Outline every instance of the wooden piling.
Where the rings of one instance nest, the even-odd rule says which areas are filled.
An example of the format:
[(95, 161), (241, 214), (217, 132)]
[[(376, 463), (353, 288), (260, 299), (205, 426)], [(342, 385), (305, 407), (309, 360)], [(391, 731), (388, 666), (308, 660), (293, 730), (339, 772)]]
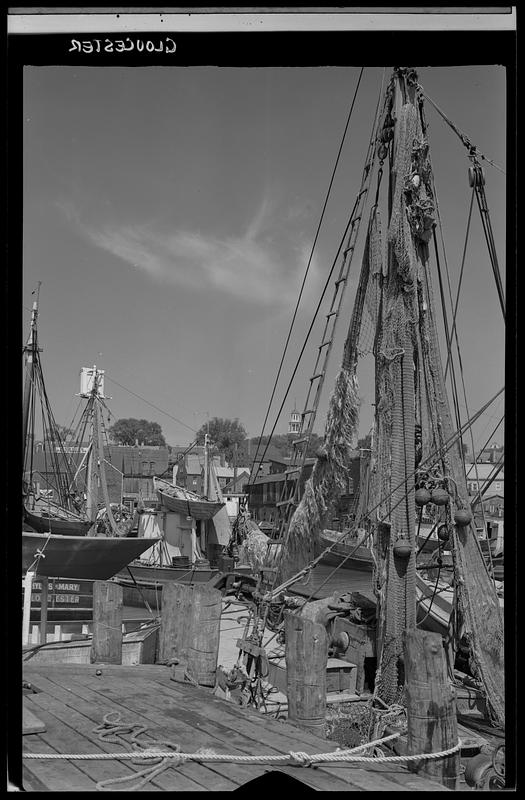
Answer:
[(288, 717), (292, 721), (320, 736), (324, 736), (324, 731), (326, 712), (326, 698), (328, 639), (324, 625), (289, 612), (285, 616), (285, 654), (287, 677)]
[(222, 608), (222, 595), (219, 591), (204, 584), (188, 585), (173, 583), (164, 585), (163, 594), (161, 624), (159, 634), (159, 645), (157, 661), (167, 663), (172, 662), (174, 667), (172, 677), (176, 680), (185, 680), (185, 676), (203, 686), (215, 686), (220, 630), (220, 619)]
[(93, 634), (90, 661), (93, 663), (122, 664), (122, 616), (123, 594), (122, 587), (116, 583), (108, 581), (95, 581), (93, 588)]
[[(405, 631), (405, 672), (408, 726), (407, 739), (407, 754), (417, 754), (438, 752), (453, 747), (458, 741), (455, 694), (448, 677), (442, 638), (439, 634), (420, 630), (411, 629)], [(427, 776), (441, 783), (449, 789), (456, 789), (459, 775), (460, 755), (458, 750), (451, 755), (436, 759), (428, 759), (407, 764), (412, 771)]]
[(24, 577), (24, 592), (23, 615), (23, 623), (22, 642), (23, 646), (28, 646), (30, 642), (30, 621), (31, 599), (32, 587), (34, 578), (34, 574), (32, 571), (28, 571)]
[(47, 631), (48, 609), (48, 580), (47, 575), (41, 578), (42, 585), (41, 592), (40, 619), (40, 643), (45, 644), (47, 640)]

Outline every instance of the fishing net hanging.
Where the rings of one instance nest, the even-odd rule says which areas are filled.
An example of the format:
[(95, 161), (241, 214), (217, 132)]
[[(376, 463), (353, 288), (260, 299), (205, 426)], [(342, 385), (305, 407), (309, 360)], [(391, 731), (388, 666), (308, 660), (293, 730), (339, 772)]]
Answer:
[[(361, 270), (354, 308), (345, 344), (343, 360), (329, 403), (323, 446), (314, 465), (312, 473), (306, 484), (302, 498), (291, 519), (286, 537), (286, 547), (282, 552), (278, 569), (278, 579), (282, 582), (301, 569), (315, 557), (318, 535), (323, 528), (335, 501), (344, 491), (347, 484), (353, 443), (357, 440), (360, 400), (356, 370), (359, 353), (358, 345), (364, 306), (371, 275), (376, 283), (381, 271), (381, 228), (379, 212), (374, 207), (370, 217)], [(374, 301), (372, 292), (368, 295), (370, 304)]]

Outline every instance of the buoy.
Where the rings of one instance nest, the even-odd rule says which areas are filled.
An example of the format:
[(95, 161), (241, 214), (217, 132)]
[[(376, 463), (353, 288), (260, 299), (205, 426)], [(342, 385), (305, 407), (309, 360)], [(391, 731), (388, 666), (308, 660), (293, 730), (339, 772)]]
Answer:
[(410, 557), (412, 551), (412, 547), (409, 541), (404, 537), (399, 537), (394, 544), (393, 549), (394, 555), (400, 558), (407, 559)]
[(95, 674), (97, 675), (95, 676), (100, 676), (102, 675), (102, 671), (99, 669), (97, 669)]
[(431, 493), (425, 488), (418, 488), (415, 493), (415, 501), (416, 505), (422, 507), (429, 503), (431, 499)]
[(442, 542), (444, 542), (448, 541), (450, 534), (448, 527), (445, 523), (444, 525), (439, 526), (437, 533), (437, 535), (438, 539)]
[(340, 631), (332, 640), (332, 645), (336, 650), (340, 652), (345, 652), (348, 648), (350, 643), (349, 634), (345, 631)]
[(432, 490), (431, 495), (431, 502), (438, 506), (442, 506), (448, 504), (450, 499), (449, 495), (445, 489), (439, 487)]
[(464, 527), (470, 524), (472, 520), (472, 513), (468, 509), (464, 508), (462, 509), (457, 509), (454, 514), (454, 518), (455, 524), (460, 527)]
[(381, 143), (378, 147), (377, 151), (377, 155), (380, 160), (383, 161), (385, 160), (388, 154), (388, 149), (386, 145)]
[(412, 183), (415, 189), (419, 188), (420, 184), (420, 177), (418, 174), (414, 174), (411, 180)]

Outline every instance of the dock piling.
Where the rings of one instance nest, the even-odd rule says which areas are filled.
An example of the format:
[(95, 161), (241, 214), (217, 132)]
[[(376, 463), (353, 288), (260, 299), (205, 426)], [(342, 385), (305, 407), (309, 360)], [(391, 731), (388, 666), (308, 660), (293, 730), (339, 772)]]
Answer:
[(324, 626), (307, 618), (291, 613), (285, 613), (285, 652), (287, 679), (288, 717), (292, 721), (320, 736), (324, 736), (326, 709), (328, 638)]
[(206, 585), (189, 585), (173, 583), (164, 585), (163, 592), (161, 623), (159, 634), (159, 647), (157, 661), (166, 663), (173, 662), (173, 679), (180, 680), (188, 678), (202, 686), (215, 686), (220, 630), (220, 620), (222, 608), (222, 595), (219, 591)]
[(95, 581), (93, 588), (93, 633), (90, 659), (92, 663), (122, 664), (122, 627), (123, 593), (122, 587), (116, 583), (109, 581)]
[[(449, 682), (441, 635), (432, 632), (411, 629), (405, 631), (405, 670), (408, 725), (407, 740), (407, 754), (437, 753), (455, 746), (458, 741), (456, 708), (454, 691)], [(451, 755), (436, 759), (427, 759), (409, 764), (411, 770), (440, 782), (448, 789), (456, 789), (459, 775), (460, 753), (457, 751)]]

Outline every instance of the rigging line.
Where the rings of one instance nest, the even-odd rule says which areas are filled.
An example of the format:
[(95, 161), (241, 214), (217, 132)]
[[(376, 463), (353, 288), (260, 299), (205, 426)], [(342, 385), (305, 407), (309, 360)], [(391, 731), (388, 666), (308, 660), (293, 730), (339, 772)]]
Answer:
[[(474, 197), (475, 193), (475, 189), (473, 186), (471, 197), (464, 245), (461, 265), (455, 303), (453, 315), (453, 319), (451, 335), (454, 335), (456, 331), (456, 322), (461, 286), (463, 277), (466, 254), (471, 222)], [(444, 375), (444, 379), (446, 380), (451, 353), (450, 348), (447, 353), (447, 360)]]
[[(450, 305), (453, 309), (453, 302), (449, 268), (443, 232), (443, 225), (440, 213), (438, 196), (435, 181), (434, 172), (432, 168), (432, 187), (435, 198), (435, 204), (439, 225), (441, 242), (445, 264), (445, 270), (449, 295)], [(461, 376), (466, 413), (468, 418), (470, 412), (468, 407), (461, 353), (458, 334), (455, 324), (453, 330)], [(433, 233), (433, 237), (441, 290), (441, 275), (437, 242), (434, 228)], [(453, 360), (451, 362), (451, 374), (454, 390), (457, 392)], [(451, 356), (452, 340), (452, 333), (448, 342), (447, 360)], [(454, 398), (457, 403), (457, 423), (459, 428), (460, 424), (459, 401)], [(474, 454), (474, 444), (472, 426), (469, 429), (472, 449)], [(464, 469), (466, 469), (465, 456), (461, 447), (461, 456)], [(444, 298), (442, 297), (444, 320), (446, 317)], [(446, 371), (443, 379), (446, 380)], [(458, 300), (459, 298), (459, 286), (458, 288)]]
[[(417, 470), (415, 470), (390, 491), (386, 496), (381, 498), (376, 505), (366, 511), (366, 517), (375, 511), (411, 478), (415, 476), (420, 468), (428, 463), (437, 455), (447, 451), (456, 444), (468, 426), (472, 425), (499, 396), (504, 390), (503, 386), (497, 393), (474, 414), (471, 418), (466, 421), (460, 430), (455, 432), (443, 445), (438, 447), (419, 463)], [(346, 533), (340, 539), (328, 548), (295, 576), (286, 581), (287, 586), (295, 582), (320, 561), (324, 554), (328, 552), (338, 543), (344, 540), (351, 532)], [(365, 543), (372, 536), (372, 531), (369, 531), (359, 544), (341, 562), (327, 577), (321, 585), (315, 589), (317, 593), (355, 552), (359, 546)], [(403, 497), (390, 509), (390, 513), (399, 505), (404, 501)], [(283, 586), (272, 589), (272, 596), (279, 593)]]
[(320, 217), (304, 275), (285, 344), (271, 396), (256, 450), (254, 461), (255, 464), (259, 450), (260, 442), (263, 436), (265, 427), (267, 422), (286, 354), (302, 297), (307, 277), (310, 269), (313, 256), (328, 203), (343, 147), (356, 100), (357, 94), (363, 73), (365, 67), (361, 67), (353, 98), (341, 140), (329, 183)]
[(478, 504), (490, 486), (504, 467), (504, 458), (502, 455), (496, 464), (494, 469), (492, 473), (484, 487), (478, 493), (474, 498), (471, 503), (471, 508)]
[[(357, 195), (348, 221), (327, 279), (318, 304), (298, 358), (280, 408), (278, 412), (267, 444), (260, 462), (257, 469), (254, 473), (254, 481), (259, 471), (262, 461), (269, 447), (271, 437), (274, 432), (283, 409), (296, 373), (321, 305), (329, 284), (343, 245), (345, 241), (351, 224), (353, 224), (355, 211), (358, 207), (363, 192), (362, 188)], [(369, 147), (377, 141), (377, 128), (378, 114), (383, 88), (385, 70), (383, 70), (383, 77), (376, 106)], [(344, 251), (344, 259), (346, 259), (347, 251)]]
[[(468, 418), (470, 413), (465, 383), (462, 359), (456, 323), (458, 305), (463, 274), (469, 233), (473, 203), (473, 196), (471, 198), (468, 221), (461, 267), (454, 312), (452, 334), (454, 337), (456, 345), (465, 410)], [(447, 362), (447, 369), (449, 362), (451, 367), (451, 378), (458, 428), (461, 427), (461, 420), (456, 379), (453, 359), (451, 357), (452, 339), (448, 341)], [(439, 263), (439, 256), (437, 246), (437, 242), (434, 229), (433, 234), (441, 290), (441, 273)], [(474, 453), (474, 440), (472, 426), (468, 429), (473, 455)], [(464, 471), (466, 471), (465, 454), (462, 446), (460, 452)], [(446, 318), (446, 310), (442, 293), (442, 301), (444, 318)], [(484, 508), (482, 506), (483, 522), (485, 527), (485, 521)], [(477, 465), (475, 462), (476, 478), (478, 480), (477, 469)]]
[(261, 464), (268, 449), (273, 435), (286, 401), (291, 387), (307, 344), (325, 295), (330, 283), (339, 255), (352, 221), (352, 218), (358, 203), (358, 198), (356, 198), (355, 204), (344, 232), (331, 268), (323, 289), (305, 338), (290, 379), (284, 396), (273, 426), (270, 433), (269, 438), (257, 469), (254, 473), (254, 480), (259, 471)]
[(419, 83), (418, 87), (424, 96), (456, 134), (471, 154), (474, 153), (486, 161), (503, 174), (507, 173), (491, 159), (485, 156), (470, 140), (447, 116), (428, 95)]
[[(429, 605), (427, 612), (423, 618), (419, 623), (416, 623), (416, 627), (420, 627), (430, 614), (433, 604), (435, 598), (438, 591), (438, 588), (441, 571), (441, 565), (438, 565), (438, 568), (436, 580), (434, 587), (432, 596)], [(421, 598), (418, 603), (421, 604)]]
[[(438, 278), (443, 317), (443, 321), (447, 346), (447, 352), (451, 352), (452, 342), (449, 329), (448, 322), (441, 267), (437, 245), (437, 241), (434, 227), (433, 232), (433, 238)], [(461, 427), (461, 420), (458, 395), (457, 389), (456, 378), (453, 361), (451, 363), (451, 384), (457, 428)]]
[(161, 413), (177, 422), (178, 423), (192, 431), (194, 433), (198, 432), (190, 426), (180, 420), (152, 403), (131, 390), (119, 383), (113, 378), (107, 377), (107, 379), (114, 383), (118, 386), (154, 408)]
[[(482, 447), (480, 451), (481, 453), (487, 448), (489, 443), (495, 434), (497, 430), (504, 420), (505, 416), (503, 415), (500, 419), (496, 426), (489, 437), (486, 441), (484, 446)], [(467, 478), (470, 473), (470, 468), (467, 474)], [(474, 451), (473, 453), (473, 458), (476, 458)], [(471, 470), (473, 465), (475, 464), (471, 464)]]
[(504, 320), (506, 315), (505, 302), (504, 294), (493, 235), (486, 198), (484, 194), (484, 190), (475, 187), (478, 206), (488, 248), (490, 261), (492, 267)]

